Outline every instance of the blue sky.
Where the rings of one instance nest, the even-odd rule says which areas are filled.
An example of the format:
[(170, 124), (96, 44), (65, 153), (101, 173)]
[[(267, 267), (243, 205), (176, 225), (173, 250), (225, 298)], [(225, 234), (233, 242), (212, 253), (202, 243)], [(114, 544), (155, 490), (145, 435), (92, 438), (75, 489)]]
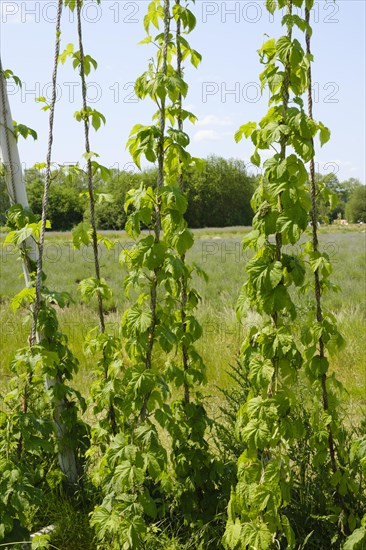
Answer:
[[(262, 69), (256, 52), (266, 35), (277, 37), (281, 32), (278, 18), (274, 21), (264, 7), (264, 0), (223, 1), (219, 0), (197, 0), (194, 10), (198, 24), (188, 40), (204, 57), (199, 69), (187, 68), (186, 77), (190, 85), (186, 106), (198, 116), (200, 122), (186, 128), (191, 138), (190, 152), (203, 157), (211, 153), (244, 159), (251, 171), (249, 160), (253, 148), (250, 141), (235, 143), (233, 136), (240, 125), (251, 120), (259, 120), (266, 112), (266, 96), (260, 97), (258, 76)], [(365, 0), (315, 0), (315, 8), (312, 14), (314, 63), (314, 116), (329, 126), (332, 132), (331, 142), (317, 152), (317, 170), (323, 173), (335, 172), (341, 180), (354, 176), (365, 182)], [(149, 124), (155, 107), (148, 101), (138, 102), (133, 93), (133, 81), (146, 69), (148, 60), (154, 53), (154, 46), (136, 45), (144, 37), (143, 20), (148, 4), (147, 0), (103, 0), (99, 7), (91, 0), (86, 0), (83, 12), (85, 51), (98, 60), (98, 70), (89, 76), (89, 103), (107, 117), (107, 125), (91, 136), (92, 150), (98, 152), (102, 165), (132, 168), (125, 146), (130, 130), (135, 123)], [(23, 90), (17, 90), (10, 84), (8, 89), (13, 118), (35, 129), (38, 133), (38, 141), (20, 141), (20, 155), (26, 167), (45, 160), (46, 153), (48, 116), (35, 101), (36, 95), (50, 96), (56, 0), (0, 0), (1, 52), (3, 67), (12, 69), (23, 81)], [(59, 100), (57, 104), (53, 161), (61, 163), (74, 163), (80, 161), (83, 151), (83, 128), (72, 116), (81, 106), (81, 90), (77, 72), (73, 71), (70, 62), (59, 70)], [(76, 23), (67, 9), (63, 16), (62, 35), (62, 50), (68, 42), (76, 43)]]

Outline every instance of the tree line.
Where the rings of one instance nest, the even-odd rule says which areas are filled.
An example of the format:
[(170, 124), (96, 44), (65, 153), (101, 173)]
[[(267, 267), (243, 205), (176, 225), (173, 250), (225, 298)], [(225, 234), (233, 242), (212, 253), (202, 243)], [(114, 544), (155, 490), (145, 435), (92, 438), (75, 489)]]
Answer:
[[(250, 202), (260, 177), (248, 173), (244, 161), (213, 156), (209, 156), (204, 163), (201, 171), (191, 170), (186, 174), (183, 182), (188, 200), (186, 219), (190, 228), (241, 226), (251, 226), (253, 217), (253, 212)], [(143, 183), (154, 187), (156, 180), (156, 169), (145, 169), (138, 173), (125, 170), (111, 169), (111, 175), (104, 179), (99, 173), (96, 177), (96, 186), (97, 202), (95, 209), (97, 226), (101, 230), (123, 230), (126, 222), (126, 214), (124, 204), (127, 192)], [(345, 219), (350, 223), (366, 222), (366, 188), (358, 179), (352, 178), (341, 182), (335, 174), (317, 174), (317, 179), (319, 192), (317, 201), (320, 220), (324, 223), (332, 223), (338, 219)], [(80, 172), (74, 173), (71, 167), (63, 167), (53, 171), (53, 184), (50, 189), (48, 212), (53, 230), (63, 231), (71, 229), (83, 220), (88, 220), (87, 181)], [(25, 173), (27, 192), (30, 207), (35, 214), (40, 215), (42, 210), (42, 198), (44, 182), (44, 173), (37, 169), (27, 169)], [(9, 203), (4, 177), (0, 175), (0, 224), (4, 225)]]

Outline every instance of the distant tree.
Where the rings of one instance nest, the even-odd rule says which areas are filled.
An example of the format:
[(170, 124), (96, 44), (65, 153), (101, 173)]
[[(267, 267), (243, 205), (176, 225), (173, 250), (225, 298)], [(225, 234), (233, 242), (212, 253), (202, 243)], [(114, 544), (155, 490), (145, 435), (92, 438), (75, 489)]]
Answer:
[[(251, 225), (253, 213), (249, 203), (254, 190), (255, 179), (247, 174), (244, 162), (232, 159), (228, 160), (212, 156), (207, 159), (203, 172), (189, 171), (186, 175), (184, 183), (188, 198), (188, 204), (186, 218), (190, 227), (221, 227), (235, 225)], [(126, 172), (115, 172), (109, 183), (96, 190), (112, 196), (112, 200), (97, 203), (95, 209), (97, 224), (100, 229), (123, 229), (126, 219), (124, 208), (125, 197), (128, 190), (133, 187), (138, 187), (141, 183), (155, 187), (157, 174), (155, 169), (136, 173)]]
[[(123, 171), (114, 171), (111, 179), (107, 184), (96, 188), (96, 194), (103, 193), (109, 195), (108, 200), (99, 200), (95, 206), (95, 214), (98, 229), (105, 229), (120, 230), (124, 228), (126, 220), (126, 214), (124, 208), (125, 199), (127, 191), (134, 187), (138, 187), (142, 182), (153, 187), (156, 185), (156, 170), (146, 170), (135, 173)], [(83, 218), (88, 221), (89, 212), (87, 209)]]
[(334, 219), (332, 215), (332, 211), (335, 207), (339, 199), (338, 190), (339, 192), (339, 180), (335, 174), (325, 174), (327, 175), (317, 174), (316, 179), (319, 191), (317, 199), (317, 209), (319, 220), (325, 223), (329, 223), (338, 216), (338, 211), (334, 213)]
[[(192, 169), (186, 173), (184, 184), (188, 199), (186, 218), (190, 227), (221, 227), (237, 225), (251, 225), (253, 213), (249, 203), (257, 183), (255, 177), (247, 174), (244, 161), (213, 156), (208, 156), (202, 173)], [(98, 229), (120, 230), (124, 228), (126, 220), (124, 204), (127, 191), (143, 183), (155, 187), (157, 178), (155, 169), (147, 169), (135, 173), (113, 170), (109, 182), (96, 178), (95, 182), (96, 198), (95, 212)], [(82, 192), (86, 189), (86, 179), (83, 173), (76, 173), (67, 167), (53, 171), (48, 210), (48, 216), (54, 230), (69, 230), (83, 219), (88, 220), (89, 212), (87, 201)], [(317, 174), (319, 190), (317, 205), (320, 219), (328, 223), (338, 218), (363, 220), (362, 209), (364, 188), (358, 179), (353, 178), (340, 182), (335, 174)], [(25, 172), (28, 197), (31, 208), (37, 214), (41, 213), (43, 186), (43, 172), (33, 169)], [(0, 176), (0, 223), (5, 223), (5, 213), (9, 205), (4, 179)], [(337, 196), (338, 202), (332, 200), (329, 191)]]
[(334, 191), (337, 195), (338, 201), (335, 207), (330, 210), (330, 217), (331, 221), (335, 220), (339, 218), (343, 219), (346, 218), (346, 211), (347, 205), (358, 188), (362, 188), (362, 184), (358, 179), (354, 178), (349, 178), (349, 179), (338, 183), (338, 185), (334, 189)]
[[(118, 230), (123, 229), (126, 221), (126, 215), (124, 209), (124, 203), (125, 197), (128, 187), (128, 177), (127, 173), (123, 172), (114, 171), (110, 181), (99, 186), (96, 186), (95, 193), (97, 200), (95, 207), (95, 216), (98, 229), (105, 229)], [(87, 207), (84, 212), (84, 221), (89, 221), (90, 211)], [(107, 198), (103, 198), (106, 194)]]
[(366, 188), (364, 185), (360, 185), (354, 190), (350, 199), (346, 207), (346, 216), (347, 220), (351, 223), (356, 223), (361, 222), (366, 223)]
[[(83, 203), (78, 190), (71, 184), (59, 183), (55, 177), (50, 187), (47, 212), (47, 216), (50, 221), (53, 230), (69, 230), (83, 220)], [(26, 185), (29, 204), (35, 214), (41, 215), (42, 209), (43, 185), (43, 176), (41, 173), (35, 174), (26, 172)]]
[(350, 179), (344, 181), (339, 184), (339, 192), (340, 200), (341, 200), (345, 203), (349, 202), (353, 194), (358, 188), (362, 187), (362, 184), (359, 179), (355, 178), (348, 178)]
[(341, 200), (336, 205), (330, 212), (330, 220), (333, 221), (337, 219), (343, 219), (345, 218), (346, 204), (345, 202)]
[(84, 208), (78, 192), (77, 190), (72, 188), (61, 185), (54, 185), (50, 190), (48, 208), (48, 215), (53, 229), (62, 230), (66, 230), (70, 229), (82, 221)]
[(247, 174), (245, 164), (242, 160), (229, 159), (213, 156), (209, 156), (206, 161), (205, 167), (202, 173), (190, 172), (186, 175), (185, 183), (188, 199), (188, 206), (186, 217), (189, 227), (221, 227), (237, 225), (251, 225), (253, 214), (250, 204), (250, 200), (253, 194), (255, 186), (255, 178)]
[(338, 178), (336, 174), (332, 173), (324, 175), (318, 173), (318, 182), (324, 185), (331, 191), (337, 194), (338, 194), (341, 188), (341, 185)]
[[(363, 186), (357, 178), (350, 178), (342, 182), (339, 181), (337, 176), (334, 173), (325, 175), (317, 174), (317, 180), (320, 192), (317, 201), (318, 212), (321, 218), (327, 223), (331, 222), (339, 218), (345, 218), (347, 204), (351, 199), (356, 190)], [(335, 195), (335, 198), (330, 196), (327, 191)]]

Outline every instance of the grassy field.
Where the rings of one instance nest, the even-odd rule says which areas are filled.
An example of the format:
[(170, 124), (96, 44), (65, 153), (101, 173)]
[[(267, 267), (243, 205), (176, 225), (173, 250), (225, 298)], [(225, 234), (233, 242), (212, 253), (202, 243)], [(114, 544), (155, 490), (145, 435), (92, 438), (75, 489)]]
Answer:
[[(234, 363), (247, 328), (255, 319), (250, 317), (239, 323), (235, 315), (235, 305), (238, 293), (245, 279), (245, 264), (248, 258), (242, 250), (241, 241), (249, 228), (195, 230), (196, 241), (189, 258), (199, 264), (209, 274), (209, 284), (199, 279), (195, 283), (203, 298), (199, 307), (199, 317), (203, 327), (203, 335), (199, 347), (207, 366), (209, 383), (208, 392), (213, 396), (218, 394), (217, 387), (225, 387), (228, 383), (227, 368)], [(336, 316), (348, 345), (332, 361), (332, 367), (349, 392), (347, 400), (353, 414), (359, 415), (366, 409), (366, 359), (365, 318), (366, 271), (365, 256), (366, 235), (363, 227), (345, 228), (330, 227), (321, 229), (321, 245), (331, 258), (334, 268), (333, 282), (342, 287), (340, 292), (325, 296), (325, 304)], [(81, 367), (76, 384), (81, 388), (87, 387), (91, 376), (90, 360), (84, 356), (82, 348), (83, 337), (89, 329), (97, 324), (95, 306), (83, 304), (77, 290), (78, 282), (83, 278), (94, 275), (91, 249), (73, 250), (70, 234), (55, 234), (48, 234), (45, 252), (45, 270), (48, 276), (47, 283), (49, 288), (70, 293), (74, 301), (68, 308), (59, 312), (59, 318), (64, 332), (68, 335), (72, 349), (79, 359)], [(1, 352), (0, 361), (0, 383), (5, 386), (10, 375), (8, 366), (17, 348), (27, 344), (29, 326), (21, 312), (13, 313), (10, 308), (10, 300), (23, 286), (21, 266), (16, 254), (10, 246), (4, 246), (1, 238), (0, 331)], [(108, 252), (103, 248), (100, 252), (102, 274), (108, 281), (113, 291), (113, 297), (106, 305), (108, 330), (118, 331), (122, 314), (128, 303), (123, 291), (123, 280), (125, 273), (119, 262), (119, 255), (122, 249), (133, 244), (123, 232), (107, 234), (111, 239), (116, 241), (116, 247)]]

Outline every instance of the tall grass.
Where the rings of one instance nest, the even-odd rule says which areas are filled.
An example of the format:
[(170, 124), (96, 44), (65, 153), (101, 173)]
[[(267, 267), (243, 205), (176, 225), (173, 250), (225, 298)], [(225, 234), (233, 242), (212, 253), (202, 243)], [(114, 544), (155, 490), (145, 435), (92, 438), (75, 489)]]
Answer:
[[(242, 341), (249, 326), (257, 321), (251, 314), (243, 323), (236, 320), (235, 305), (238, 293), (245, 279), (245, 264), (248, 258), (243, 252), (241, 242), (248, 228), (229, 228), (224, 230), (196, 230), (196, 241), (190, 259), (200, 265), (210, 277), (207, 285), (203, 279), (197, 279), (195, 283), (202, 297), (198, 314), (203, 327), (203, 335), (199, 347), (207, 366), (209, 383), (208, 391), (211, 396), (219, 396), (218, 387), (225, 388), (230, 382), (227, 373), (228, 366), (234, 364)], [(332, 360), (332, 367), (349, 392), (349, 404), (356, 414), (360, 405), (366, 405), (366, 339), (362, 336), (365, 332), (366, 259), (365, 255), (366, 235), (362, 228), (353, 228), (353, 232), (340, 227), (329, 231), (321, 230), (321, 245), (330, 257), (334, 267), (333, 282), (341, 287), (341, 292), (325, 295), (325, 304), (336, 316), (347, 343), (345, 348)], [(73, 250), (70, 234), (49, 234), (47, 238), (45, 260), (46, 284), (50, 288), (69, 292), (73, 300), (67, 308), (58, 313), (62, 329), (68, 335), (71, 347), (79, 359), (80, 367), (77, 383), (82, 389), (88, 386), (91, 378), (91, 358), (84, 357), (82, 343), (87, 330), (97, 324), (96, 306), (83, 304), (77, 289), (79, 280), (93, 275), (92, 251), (84, 247), (79, 251)], [(1, 355), (0, 360), (0, 382), (5, 385), (9, 375), (9, 364), (17, 348), (28, 343), (29, 322), (23, 312), (13, 313), (10, 308), (10, 300), (23, 286), (20, 263), (12, 249), (1, 241), (0, 330)], [(100, 254), (102, 273), (113, 290), (113, 297), (105, 304), (108, 330), (118, 333), (121, 316), (128, 303), (123, 290), (124, 269), (119, 262), (119, 255), (122, 249), (132, 244), (123, 232), (107, 235), (116, 242), (115, 250), (108, 251), (101, 247)]]

